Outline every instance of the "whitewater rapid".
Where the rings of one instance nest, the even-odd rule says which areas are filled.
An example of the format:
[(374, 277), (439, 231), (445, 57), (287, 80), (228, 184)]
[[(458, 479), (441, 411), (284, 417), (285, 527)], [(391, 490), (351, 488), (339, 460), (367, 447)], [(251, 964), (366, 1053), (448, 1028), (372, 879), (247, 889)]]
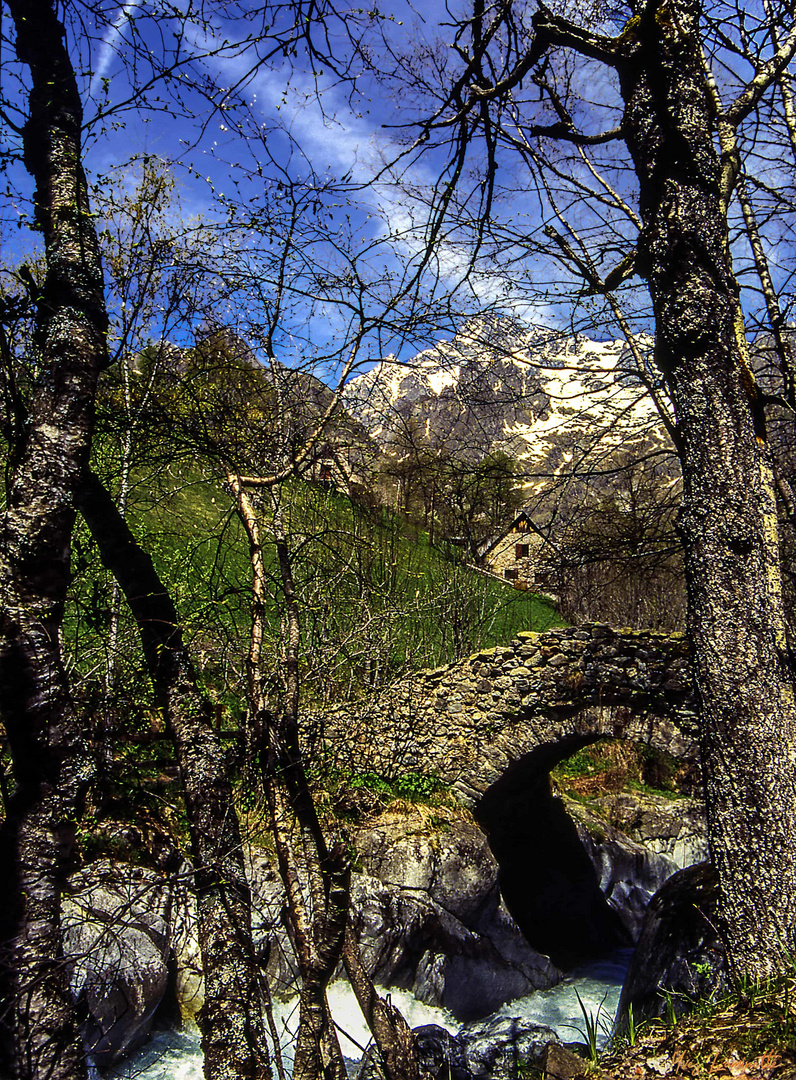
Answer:
[[(585, 1041), (584, 1020), (580, 1002), (589, 1014), (597, 1018), (600, 1043), (607, 1041), (630, 956), (630, 950), (624, 950), (607, 959), (583, 968), (555, 987), (507, 1003), (492, 1016), (519, 1017), (551, 1027), (564, 1042)], [(145, 1048), (103, 1074), (109, 1080), (202, 1080), (202, 1058), (197, 1030), (170, 1029), (156, 1032)], [(340, 1035), (341, 1050), (351, 1063), (358, 1061), (369, 1040), (369, 1033), (350, 987), (341, 979), (329, 987), (329, 1004)], [(406, 991), (392, 990), (388, 993), (412, 1027), (436, 1023), (455, 1035), (462, 1025), (446, 1010), (423, 1004)], [(274, 1013), (288, 1073), (298, 1017), (298, 1002), (297, 998), (275, 1004)]]

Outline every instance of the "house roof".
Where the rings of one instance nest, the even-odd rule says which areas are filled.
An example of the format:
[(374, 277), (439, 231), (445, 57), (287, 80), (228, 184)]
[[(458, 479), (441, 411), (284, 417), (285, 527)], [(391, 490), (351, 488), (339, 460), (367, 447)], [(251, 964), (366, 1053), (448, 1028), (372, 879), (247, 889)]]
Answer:
[(477, 557), (482, 558), (489, 554), (501, 541), (522, 522), (526, 527), (523, 531), (533, 532), (537, 534), (540, 532), (535, 525), (529, 513), (523, 510), (504, 525), (501, 531), (492, 537), (482, 542), (477, 549)]

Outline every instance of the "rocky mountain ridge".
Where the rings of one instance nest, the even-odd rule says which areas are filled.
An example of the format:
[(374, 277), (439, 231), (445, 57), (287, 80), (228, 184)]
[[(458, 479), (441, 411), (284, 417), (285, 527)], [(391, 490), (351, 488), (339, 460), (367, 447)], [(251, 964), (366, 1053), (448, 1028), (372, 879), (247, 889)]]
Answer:
[(639, 359), (646, 363), (649, 342), (637, 342), (637, 356), (624, 341), (593, 341), (581, 336), (566, 336), (536, 327), (525, 328), (505, 320), (472, 320), (460, 333), (404, 362), (389, 357), (351, 381), (343, 392), (344, 407), (385, 451), (401, 456), (415, 444), (475, 459), (499, 452), (517, 459), (531, 489), (544, 477), (581, 466), (590, 455), (650, 443), (666, 445), (665, 429), (639, 373)]

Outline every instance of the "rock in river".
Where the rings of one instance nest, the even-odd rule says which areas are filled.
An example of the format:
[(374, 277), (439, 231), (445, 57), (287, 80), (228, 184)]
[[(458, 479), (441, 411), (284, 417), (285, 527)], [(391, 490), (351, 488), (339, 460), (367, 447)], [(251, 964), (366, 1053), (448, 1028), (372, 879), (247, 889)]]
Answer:
[(159, 875), (139, 867), (116, 864), (103, 860), (74, 875), (70, 881), (71, 895), (63, 904), (64, 949), (72, 994), (84, 1011), (83, 1035), (88, 1053), (99, 1066), (112, 1063), (142, 1044), (149, 1035), (153, 1016), (165, 993), (168, 979), (170, 895)]

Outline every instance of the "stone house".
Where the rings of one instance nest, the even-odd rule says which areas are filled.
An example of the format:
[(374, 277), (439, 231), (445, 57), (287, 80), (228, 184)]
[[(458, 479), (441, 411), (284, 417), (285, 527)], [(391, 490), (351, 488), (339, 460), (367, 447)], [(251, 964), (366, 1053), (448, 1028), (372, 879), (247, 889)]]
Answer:
[(527, 512), (522, 511), (497, 534), (484, 542), (478, 550), (478, 563), (486, 570), (506, 580), (510, 581), (518, 588), (526, 588), (536, 583), (536, 569), (540, 553), (545, 544), (544, 538), (540, 536)]

